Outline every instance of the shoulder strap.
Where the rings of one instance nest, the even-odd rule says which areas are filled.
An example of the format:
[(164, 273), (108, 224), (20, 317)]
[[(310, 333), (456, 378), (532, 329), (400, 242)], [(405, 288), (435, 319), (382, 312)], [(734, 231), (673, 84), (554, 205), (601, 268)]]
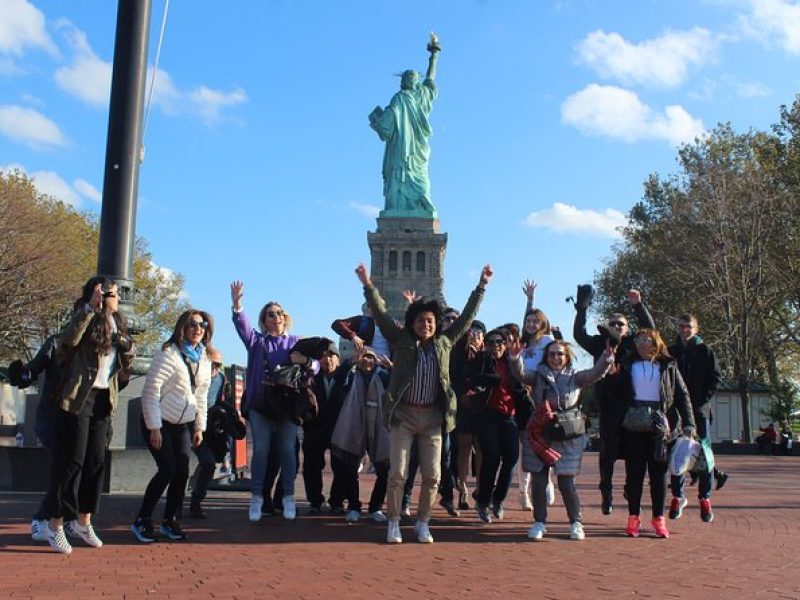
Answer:
[[(178, 351), (183, 361), (187, 368), (189, 374), (191, 390), (194, 395), (196, 388), (196, 381), (195, 372), (193, 372), (190, 362), (187, 356), (182, 352), (178, 348)], [(198, 370), (199, 368), (199, 362), (198, 364)]]

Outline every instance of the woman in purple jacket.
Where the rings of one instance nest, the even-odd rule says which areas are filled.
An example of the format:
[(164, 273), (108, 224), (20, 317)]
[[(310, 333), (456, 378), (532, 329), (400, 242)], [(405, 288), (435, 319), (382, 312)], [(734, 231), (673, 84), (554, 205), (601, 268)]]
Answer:
[(263, 393), (264, 373), (280, 365), (299, 364), (309, 367), (315, 366), (312, 360), (304, 355), (291, 349), (301, 336), (287, 334), (291, 324), (291, 318), (276, 301), (268, 302), (260, 311), (258, 321), (259, 331), (253, 330), (243, 309), (242, 302), (244, 283), (235, 280), (231, 284), (232, 316), (235, 327), (248, 352), (246, 391), (244, 406), (247, 411), (252, 434), (253, 452), (251, 463), (251, 498), (249, 510), (249, 519), (254, 522), (260, 520), (263, 501), (262, 490), (270, 447), (273, 441), (278, 445), (283, 486), (283, 517), (292, 520), (296, 518), (296, 510), (294, 498), (294, 486), (297, 468), (295, 449), (300, 425), (289, 419), (276, 415), (263, 414), (251, 409), (255, 401)]

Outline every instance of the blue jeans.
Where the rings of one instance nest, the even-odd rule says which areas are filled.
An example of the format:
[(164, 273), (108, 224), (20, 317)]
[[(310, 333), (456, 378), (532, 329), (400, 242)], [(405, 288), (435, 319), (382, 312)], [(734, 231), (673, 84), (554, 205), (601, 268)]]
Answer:
[[(712, 486), (713, 473), (707, 472), (698, 473), (698, 497), (701, 499), (710, 499)], [(697, 413), (694, 414), (697, 430), (697, 434), (700, 440), (705, 439), (709, 437), (709, 419)], [(685, 475), (671, 476), (671, 485), (672, 495), (677, 498), (684, 498), (684, 489)]]
[(252, 432), (253, 452), (251, 463), (251, 493), (261, 495), (266, 472), (268, 454), (272, 443), (276, 443), (278, 447), (284, 496), (294, 496), (294, 487), (297, 468), (297, 462), (295, 454), (299, 428), (295, 423), (286, 420), (276, 421), (269, 419), (254, 411), (250, 411), (250, 424)]

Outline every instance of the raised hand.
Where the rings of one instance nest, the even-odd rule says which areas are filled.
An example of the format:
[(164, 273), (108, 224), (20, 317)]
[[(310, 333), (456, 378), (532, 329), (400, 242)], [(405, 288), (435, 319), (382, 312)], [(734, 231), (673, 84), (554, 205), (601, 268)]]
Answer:
[(371, 283), (370, 277), (365, 266), (363, 262), (356, 267), (355, 272), (360, 282), (365, 286), (369, 286)]
[(403, 297), (409, 305), (418, 300), (421, 299), (421, 296), (417, 294), (414, 290), (405, 290), (401, 293)]
[(488, 284), (493, 275), (492, 268), (490, 264), (486, 264), (483, 268), (480, 276), (479, 285), (484, 286)]
[(627, 291), (627, 298), (630, 304), (633, 306), (641, 303), (642, 299), (641, 291), (632, 289)]
[(89, 301), (90, 306), (96, 311), (100, 309), (102, 305), (102, 293), (101, 284), (99, 283), (94, 287), (91, 299)]
[(388, 370), (391, 370), (393, 366), (392, 362), (387, 355), (379, 355), (376, 360), (379, 365)]
[(351, 341), (353, 344), (358, 353), (359, 353), (364, 349), (365, 345), (365, 344), (362, 338), (361, 338), (357, 335), (355, 335), (352, 339)]
[(532, 280), (525, 279), (523, 283), (522, 290), (526, 297), (529, 301), (533, 302), (535, 296), (535, 292), (538, 285)]
[(242, 302), (244, 283), (238, 280), (234, 280), (230, 285), (232, 306), (237, 312), (241, 310), (242, 306), (241, 300)]

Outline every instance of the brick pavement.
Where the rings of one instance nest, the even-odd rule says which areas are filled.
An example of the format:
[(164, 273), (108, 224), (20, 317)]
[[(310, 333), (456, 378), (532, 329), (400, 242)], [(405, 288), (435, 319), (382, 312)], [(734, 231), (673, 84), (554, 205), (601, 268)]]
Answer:
[[(141, 498), (127, 495), (106, 496), (103, 501), (103, 514), (94, 521), (106, 545), (100, 550), (77, 546), (71, 556), (56, 555), (46, 545), (29, 540), (29, 517), (38, 502), (37, 494), (0, 493), (0, 598), (58, 598), (95, 597), (134, 598), (253, 598), (257, 597), (306, 598), (510, 597), (555, 598), (637, 597), (648, 598), (800, 598), (800, 461), (794, 457), (721, 456), (718, 461), (732, 475), (728, 485), (714, 496), (715, 523), (702, 524), (694, 498), (680, 521), (669, 523), (672, 535), (669, 540), (654, 539), (648, 532), (636, 540), (623, 537), (626, 510), (619, 502), (612, 516), (600, 514), (595, 454), (587, 454), (579, 484), (584, 510), (587, 539), (582, 542), (569, 541), (565, 513), (559, 498), (550, 513), (549, 535), (539, 544), (525, 538), (531, 515), (516, 508), (517, 492), (512, 488), (503, 523), (480, 525), (473, 512), (452, 519), (437, 507), (431, 527), (437, 543), (425, 546), (414, 542), (410, 525), (402, 527), (406, 542), (398, 546), (385, 544), (385, 526), (364, 521), (348, 526), (341, 517), (302, 516), (293, 524), (275, 516), (251, 525), (247, 520), (247, 494), (240, 492), (212, 492), (208, 502), (209, 519), (183, 523), (191, 539), (181, 543), (138, 544), (127, 529)], [(362, 494), (369, 495), (372, 476), (363, 476)], [(621, 464), (616, 482), (621, 490)]]

